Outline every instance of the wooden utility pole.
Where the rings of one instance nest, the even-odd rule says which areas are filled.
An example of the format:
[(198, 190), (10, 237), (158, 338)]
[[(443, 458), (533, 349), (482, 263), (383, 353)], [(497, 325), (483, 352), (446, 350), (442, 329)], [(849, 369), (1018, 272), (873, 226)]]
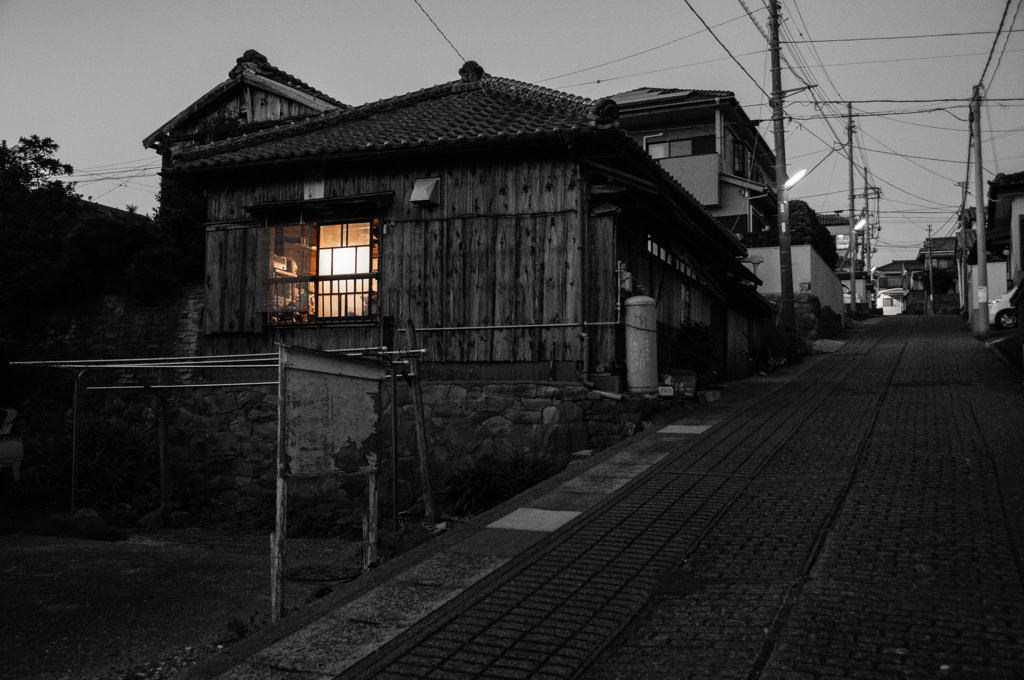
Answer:
[(864, 215), (865, 223), (863, 229), (864, 238), (863, 241), (863, 249), (865, 260), (865, 270), (866, 274), (865, 283), (865, 301), (868, 305), (869, 311), (871, 308), (872, 298), (868, 289), (868, 284), (872, 282), (871, 267), (871, 256), (870, 235), (871, 231), (870, 192), (867, 166), (863, 167), (864, 187), (864, 196), (865, 200), (864, 209)]
[(849, 165), (849, 247), (848, 252), (849, 256), (850, 306), (849, 310), (852, 317), (856, 310), (856, 275), (855, 271), (856, 249), (856, 237), (855, 228), (856, 220), (854, 198), (854, 170), (853, 147), (853, 130), (852, 103), (847, 102), (848, 114), (848, 143)]
[(981, 107), (981, 85), (975, 85), (971, 106), (973, 133), (975, 144), (975, 183), (978, 281), (977, 292), (978, 312), (975, 317), (974, 334), (979, 337), (989, 337), (989, 328), (987, 270), (985, 196), (982, 167), (982, 144), (980, 119)]
[(772, 119), (774, 136), (776, 193), (778, 202), (778, 222), (780, 277), (780, 321), (782, 326), (795, 330), (795, 316), (792, 268), (791, 235), (788, 222), (789, 213), (786, 184), (788, 177), (786, 167), (783, 99), (786, 93), (782, 90), (780, 59), (779, 32), (779, 0), (769, 0), (772, 79), (772, 95), (771, 102), (773, 113)]
[(928, 301), (926, 312), (927, 315), (932, 315), (935, 313), (934, 308), (934, 291), (933, 262), (932, 257), (933, 247), (931, 235), (932, 229), (932, 225), (928, 224), (927, 249), (927, 264), (929, 280)]

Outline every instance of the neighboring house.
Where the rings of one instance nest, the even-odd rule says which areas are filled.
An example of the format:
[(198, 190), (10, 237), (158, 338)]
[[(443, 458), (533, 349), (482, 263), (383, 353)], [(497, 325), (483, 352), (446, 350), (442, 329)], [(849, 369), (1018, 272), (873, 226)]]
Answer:
[(656, 300), (659, 335), (664, 351), (676, 330), (693, 321), (708, 326), (719, 350), (719, 369), (731, 378), (746, 375), (749, 347), (772, 308), (754, 289), (758, 281), (739, 261), (746, 249), (615, 123), (619, 109), (611, 99), (593, 101), (513, 80), (489, 76), (474, 62), (466, 62), (455, 81), (357, 107), (330, 106), (299, 121), (221, 140), (175, 136), (194, 111), (219, 110), (216, 96), (207, 95), (146, 140), (164, 155), (164, 176), (189, 183), (209, 194), (203, 353), (272, 352), (277, 342), (323, 349), (407, 344), (397, 331), (413, 321), (431, 363), (464, 366), (460, 374), (485, 379), (546, 376), (571, 379), (590, 370), (613, 370), (624, 362), (621, 302), (641, 289)]
[(926, 238), (919, 251), (917, 261), (922, 264), (922, 268), (927, 271), (929, 264), (929, 256), (931, 261), (931, 267), (937, 270), (947, 270), (953, 278), (958, 278), (957, 253), (957, 236), (939, 237)]
[[(818, 213), (818, 219), (820, 224), (826, 228), (835, 240), (835, 244), (838, 257), (836, 265), (836, 271), (849, 270), (850, 245), (849, 232), (850, 228), (849, 217), (841, 214), (830, 214)], [(858, 233), (857, 243), (859, 249), (862, 245), (862, 240)]]
[(920, 286), (920, 282), (914, 278), (914, 273), (923, 270), (923, 266), (918, 260), (895, 260), (887, 264), (878, 266), (873, 269), (879, 291), (890, 289), (899, 288), (909, 291), (916, 286)]
[(897, 315), (902, 314), (905, 310), (905, 303), (908, 293), (907, 289), (899, 288), (891, 288), (889, 289), (880, 289), (877, 293), (875, 308), (882, 311), (883, 316)]
[[(794, 293), (809, 293), (817, 297), (821, 305), (840, 315), (844, 313), (843, 293), (844, 289), (843, 284), (828, 265), (810, 244), (792, 245), (791, 254)], [(781, 282), (778, 247), (750, 247), (747, 265), (763, 282), (759, 289), (764, 295), (779, 295), (781, 291)]]
[(619, 108), (621, 125), (638, 144), (711, 212), (727, 229), (736, 234), (755, 233), (768, 228), (776, 229), (777, 203), (775, 197), (775, 158), (770, 146), (758, 132), (756, 122), (750, 120), (732, 92), (654, 88), (640, 88), (612, 96)]
[(988, 251), (994, 254), (1003, 255), (1006, 262), (1006, 280), (1010, 286), (1021, 277), (1024, 268), (1022, 256), (1024, 249), (1024, 172), (1017, 172), (1009, 175), (1001, 173), (989, 182), (986, 233), (987, 240), (986, 245)]

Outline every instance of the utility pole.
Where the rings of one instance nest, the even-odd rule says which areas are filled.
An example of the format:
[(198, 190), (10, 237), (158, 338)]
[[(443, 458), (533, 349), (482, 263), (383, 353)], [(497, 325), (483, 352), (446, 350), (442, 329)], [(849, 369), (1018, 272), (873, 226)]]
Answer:
[(853, 130), (852, 103), (847, 102), (848, 114), (848, 142), (849, 164), (849, 242), (850, 292), (850, 310), (851, 319), (856, 309), (856, 277), (855, 270), (856, 248), (856, 239), (855, 226), (856, 220), (854, 198), (854, 170), (853, 147)]
[(866, 164), (863, 169), (864, 185), (864, 196), (865, 200), (864, 209), (863, 249), (865, 260), (865, 301), (868, 305), (868, 309), (871, 310), (872, 298), (868, 289), (871, 282), (871, 262), (870, 243), (871, 221), (868, 175), (868, 170)]
[(985, 196), (982, 167), (982, 145), (980, 117), (981, 109), (981, 85), (975, 85), (971, 104), (972, 122), (975, 144), (975, 183), (978, 281), (977, 294), (978, 313), (975, 318), (974, 332), (976, 336), (984, 338), (989, 336), (988, 293), (987, 284), (987, 258), (985, 224)]
[(776, 164), (775, 174), (778, 211), (780, 282), (781, 289), (780, 302), (780, 324), (787, 329), (795, 329), (795, 316), (792, 266), (791, 235), (788, 222), (789, 210), (785, 186), (788, 179), (786, 167), (783, 101), (785, 94), (782, 89), (780, 59), (779, 32), (779, 0), (769, 0), (772, 79), (772, 97), (774, 144)]
[(927, 249), (927, 264), (929, 279), (928, 302), (926, 313), (928, 315), (934, 315), (934, 289), (933, 266), (932, 254), (933, 250), (933, 245), (931, 236), (932, 226), (930, 223), (928, 226)]

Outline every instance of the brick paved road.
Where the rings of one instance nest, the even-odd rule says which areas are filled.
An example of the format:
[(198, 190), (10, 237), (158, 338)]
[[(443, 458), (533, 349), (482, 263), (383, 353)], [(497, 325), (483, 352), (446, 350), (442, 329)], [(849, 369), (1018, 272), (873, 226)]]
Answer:
[(381, 652), (350, 669), (343, 677), (416, 678), (762, 678), (1024, 677), (1024, 572), (1012, 538), (1021, 546), (1021, 436), (1024, 402), (1018, 378), (963, 330), (956, 317), (884, 318), (771, 394), (750, 403), (695, 440), (660, 435), (635, 446), (672, 452), (640, 478), (416, 625)]

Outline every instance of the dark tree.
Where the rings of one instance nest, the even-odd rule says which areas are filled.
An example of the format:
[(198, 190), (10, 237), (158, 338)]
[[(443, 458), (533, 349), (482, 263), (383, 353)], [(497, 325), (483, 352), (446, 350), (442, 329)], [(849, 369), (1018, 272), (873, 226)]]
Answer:
[(193, 186), (185, 180), (164, 176), (161, 183), (161, 190), (157, 196), (159, 206), (155, 215), (155, 219), (165, 239), (180, 252), (180, 271), (185, 281), (192, 283), (199, 283), (203, 281), (205, 262), (205, 240), (206, 194)]
[[(792, 245), (811, 245), (830, 269), (834, 269), (838, 258), (834, 239), (828, 230), (820, 224), (816, 212), (804, 201), (798, 199), (789, 201), (791, 240)], [(766, 247), (779, 246), (778, 230), (770, 229), (757, 233), (744, 235), (744, 243), (749, 247)]]
[(832, 270), (834, 269), (838, 256), (835, 246), (835, 241), (828, 229), (822, 226), (819, 221), (816, 212), (804, 201), (798, 199), (789, 201), (790, 215), (790, 221), (792, 229), (792, 244), (809, 244)]
[(78, 212), (79, 202), (74, 183), (61, 179), (72, 174), (74, 168), (59, 161), (55, 155), (59, 147), (52, 138), (22, 137), (15, 146), (0, 145), (0, 241), (3, 245), (5, 264), (0, 270), (0, 310), (9, 320), (11, 311), (32, 309), (39, 299), (47, 296), (47, 288), (52, 284), (63, 249), (63, 239), (69, 223)]

